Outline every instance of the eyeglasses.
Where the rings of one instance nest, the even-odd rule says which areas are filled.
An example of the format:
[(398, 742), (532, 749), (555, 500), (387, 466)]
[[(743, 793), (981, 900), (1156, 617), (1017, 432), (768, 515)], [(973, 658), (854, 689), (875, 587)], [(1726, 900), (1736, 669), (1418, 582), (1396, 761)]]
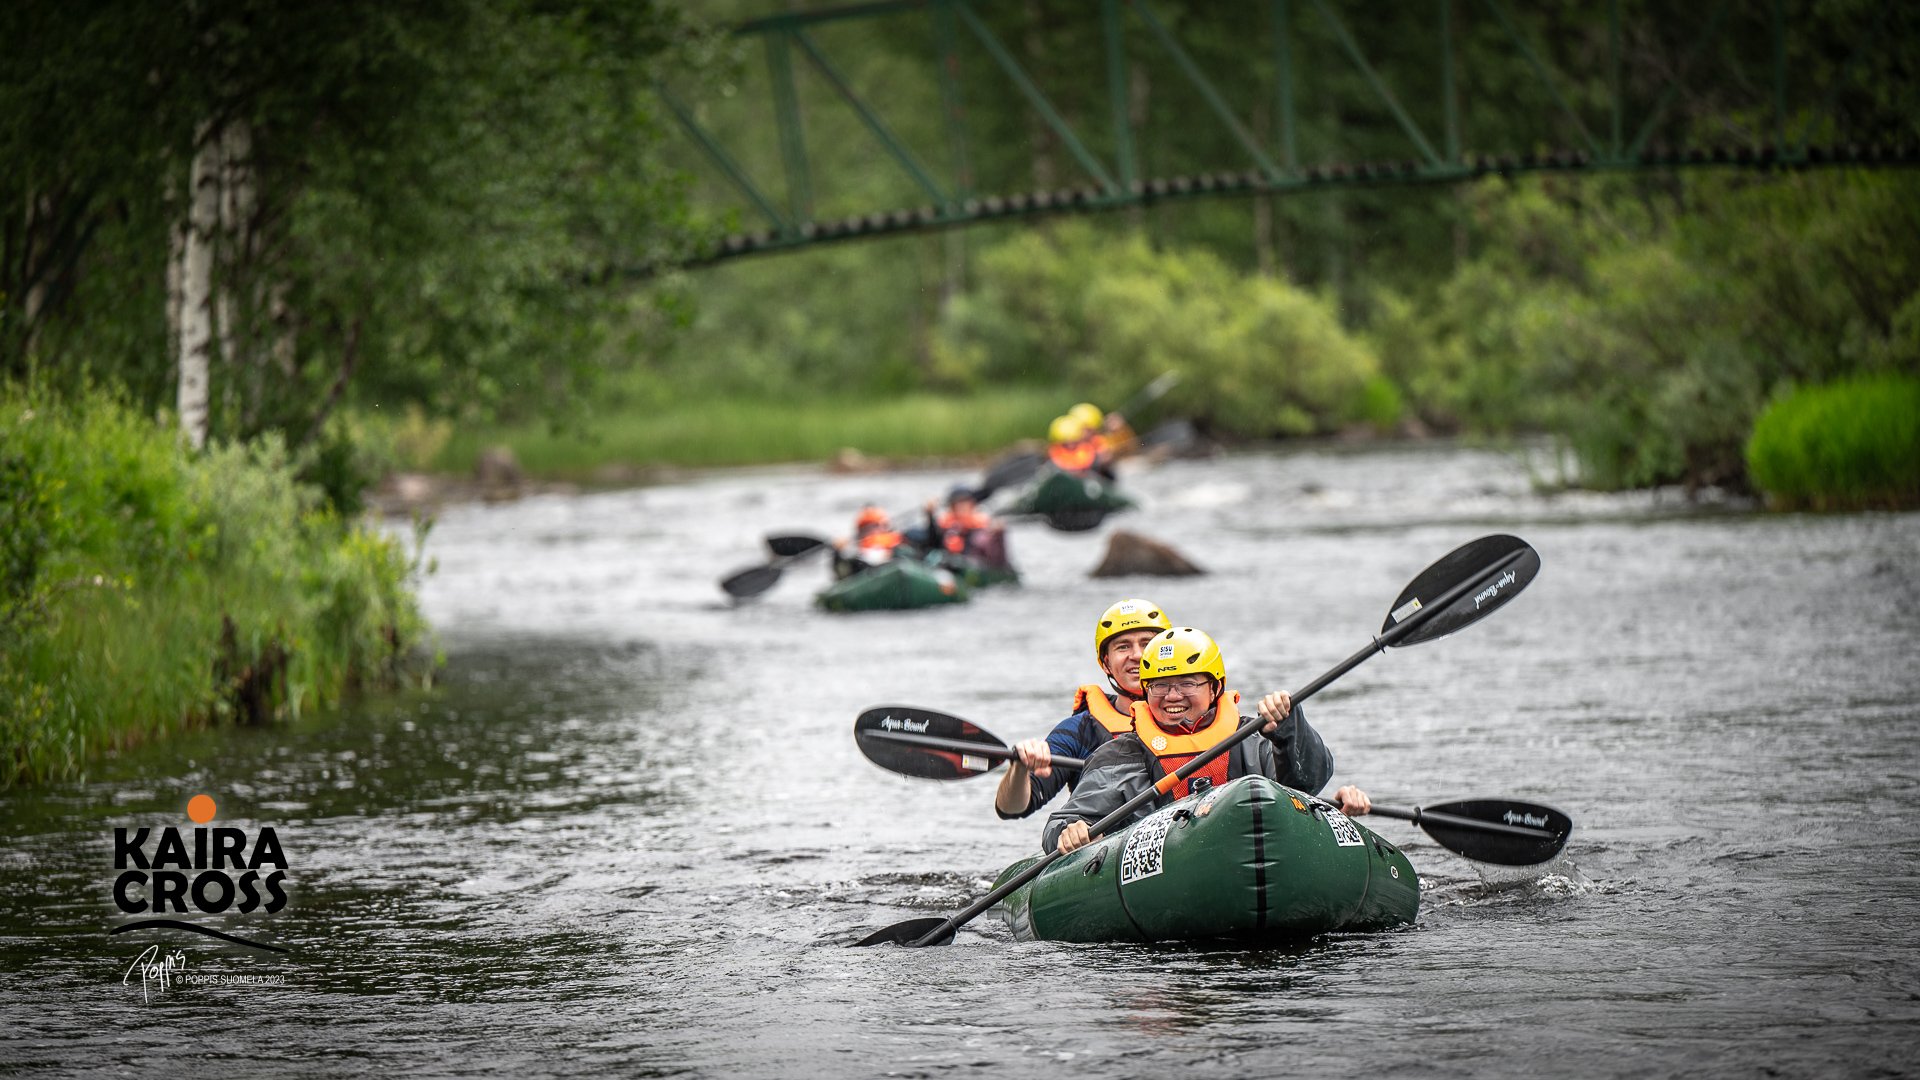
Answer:
[(1205, 676), (1182, 677), (1156, 679), (1145, 683), (1144, 688), (1149, 697), (1164, 697), (1176, 691), (1183, 695), (1195, 693), (1205, 690), (1211, 685), (1212, 680)]

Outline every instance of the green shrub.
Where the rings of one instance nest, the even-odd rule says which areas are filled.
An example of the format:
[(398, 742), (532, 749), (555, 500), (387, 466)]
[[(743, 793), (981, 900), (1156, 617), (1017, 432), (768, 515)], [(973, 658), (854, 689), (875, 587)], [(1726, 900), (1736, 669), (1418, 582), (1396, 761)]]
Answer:
[(1773, 403), (1758, 419), (1746, 448), (1747, 461), (1756, 485), (1784, 505), (1826, 509), (1920, 505), (1920, 378), (1902, 375), (1870, 375), (1792, 391)]
[(258, 722), (337, 702), (346, 692), (393, 677), (425, 630), (407, 586), (414, 567), (397, 542), (334, 516), (320, 491), (300, 481), (283, 445), (274, 437), (249, 445), (215, 445), (199, 456), (183, 450), (176, 433), (97, 393), (69, 405), (14, 388), (0, 387), (0, 640), (0, 785), (72, 774), (97, 752), (180, 729), (225, 720)]
[(1820, 172), (1777, 175), (1690, 173), (1656, 185), (1629, 178), (1542, 178), (1464, 188), (1476, 228), (1476, 253), (1418, 301), (1381, 292), (1370, 298), (1369, 333), (1416, 414), (1436, 426), (1499, 434), (1542, 430), (1558, 435), (1579, 460), (1580, 483), (1601, 489), (1676, 484), (1740, 488), (1750, 483), (1747, 442), (1774, 386), (1824, 383), (1859, 371), (1920, 370), (1920, 180), (1901, 172)]
[(1037, 379), (1079, 387), (1086, 396), (1116, 404), (1165, 371), (1180, 372), (1182, 381), (1162, 404), (1163, 412), (1192, 418), (1217, 432), (1255, 438), (1330, 432), (1361, 421), (1387, 427), (1399, 418), (1399, 394), (1380, 382), (1380, 364), (1370, 345), (1344, 331), (1332, 301), (1271, 278), (1240, 273), (1209, 252), (1195, 248), (1155, 250), (1140, 237), (1104, 238), (1085, 225), (1069, 223), (1048, 233), (1022, 233), (982, 255), (979, 287), (967, 304), (955, 304), (935, 335), (935, 370), (963, 385)]

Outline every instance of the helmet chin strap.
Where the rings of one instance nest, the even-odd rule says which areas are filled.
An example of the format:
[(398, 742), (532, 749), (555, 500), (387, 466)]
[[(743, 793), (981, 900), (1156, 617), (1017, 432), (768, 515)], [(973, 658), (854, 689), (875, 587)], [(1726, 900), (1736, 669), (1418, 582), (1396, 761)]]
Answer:
[(1108, 677), (1109, 684), (1120, 696), (1131, 701), (1145, 701), (1144, 686), (1142, 692), (1138, 694), (1128, 692), (1118, 683), (1117, 678), (1109, 672)]

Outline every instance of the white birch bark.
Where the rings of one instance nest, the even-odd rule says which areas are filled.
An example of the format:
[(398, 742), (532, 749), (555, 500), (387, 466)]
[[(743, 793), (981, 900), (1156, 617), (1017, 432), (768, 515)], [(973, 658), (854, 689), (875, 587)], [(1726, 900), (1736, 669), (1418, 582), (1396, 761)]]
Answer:
[(188, 211), (185, 231), (180, 318), (179, 377), (177, 404), (183, 436), (195, 451), (204, 447), (208, 436), (210, 376), (213, 345), (213, 269), (214, 241), (219, 222), (219, 173), (220, 139), (210, 136), (203, 123), (190, 170)]
[(258, 412), (262, 380), (253, 348), (242, 348), (240, 320), (247, 317), (236, 302), (236, 287), (252, 263), (253, 247), (250, 228), (253, 211), (253, 194), (250, 163), (251, 145), (250, 128), (244, 118), (229, 121), (223, 128), (220, 141), (219, 228), (216, 247), (218, 272), (214, 284), (216, 331), (220, 345), (219, 353), (228, 367), (228, 378), (224, 381), (229, 407), (238, 393), (245, 396), (243, 423), (250, 426)]
[[(217, 199), (218, 225), (214, 248), (216, 265), (220, 270), (213, 282), (214, 332), (219, 342), (219, 354), (232, 369), (241, 368), (236, 347), (235, 306), (233, 293), (234, 265), (240, 257), (239, 229), (241, 219), (238, 204), (241, 166), (238, 159), (245, 137), (241, 132), (242, 123), (235, 121), (224, 126), (220, 137)], [(225, 381), (230, 403), (237, 372), (233, 370)]]

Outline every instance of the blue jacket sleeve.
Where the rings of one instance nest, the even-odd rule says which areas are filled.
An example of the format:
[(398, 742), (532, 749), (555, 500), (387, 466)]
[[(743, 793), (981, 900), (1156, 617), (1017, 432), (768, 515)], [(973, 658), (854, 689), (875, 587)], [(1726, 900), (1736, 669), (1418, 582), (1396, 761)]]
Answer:
[[(1091, 722), (1091, 715), (1083, 711), (1066, 718), (1056, 725), (1046, 738), (1053, 755), (1085, 759), (1094, 747), (1086, 737), (1085, 724)], [(996, 807), (996, 812), (1001, 819), (1008, 820), (1030, 816), (1052, 799), (1064, 788), (1071, 787), (1076, 778), (1074, 773), (1056, 768), (1049, 777), (1029, 777), (1030, 794), (1028, 804), (1022, 812), (1010, 814)]]

